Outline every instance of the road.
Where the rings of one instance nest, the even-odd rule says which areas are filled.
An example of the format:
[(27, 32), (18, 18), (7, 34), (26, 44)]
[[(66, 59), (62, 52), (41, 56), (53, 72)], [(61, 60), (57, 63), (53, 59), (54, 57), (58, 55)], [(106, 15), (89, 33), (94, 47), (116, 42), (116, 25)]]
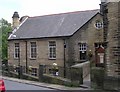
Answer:
[(6, 89), (6, 92), (113, 92), (111, 91), (100, 91), (102, 90), (98, 91), (84, 90), (57, 90), (44, 87), (37, 86), (28, 84), (22, 83), (17, 82), (8, 80), (4, 80)]
[[(4, 80), (5, 86), (6, 88), (6, 92), (73, 92), (75, 91), (66, 90), (62, 90), (52, 89), (50, 88), (37, 86), (23, 83), (21, 83), (9, 80)], [(78, 91), (77, 90), (77, 92), (78, 92)]]
[[(28, 90), (33, 90), (31, 92), (34, 90), (34, 91), (37, 90), (53, 90), (53, 89), (42, 87), (37, 86), (28, 84), (21, 83), (8, 80), (4, 80), (5, 84), (6, 90), (14, 90), (12, 91), (16, 90), (25, 90), (25, 92)], [(22, 91), (22, 92), (23, 92), (24, 91)]]

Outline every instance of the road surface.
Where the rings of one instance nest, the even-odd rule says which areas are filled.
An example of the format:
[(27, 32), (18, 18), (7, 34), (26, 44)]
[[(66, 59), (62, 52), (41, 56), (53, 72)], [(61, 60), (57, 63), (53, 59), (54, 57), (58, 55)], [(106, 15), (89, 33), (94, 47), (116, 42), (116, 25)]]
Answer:
[[(25, 91), (30, 90), (35, 90), (33, 91), (38, 90), (53, 90), (53, 89), (42, 87), (28, 84), (21, 83), (8, 80), (4, 80), (6, 89), (7, 90), (27, 90)], [(22, 91), (22, 92), (23, 92), (24, 91)]]

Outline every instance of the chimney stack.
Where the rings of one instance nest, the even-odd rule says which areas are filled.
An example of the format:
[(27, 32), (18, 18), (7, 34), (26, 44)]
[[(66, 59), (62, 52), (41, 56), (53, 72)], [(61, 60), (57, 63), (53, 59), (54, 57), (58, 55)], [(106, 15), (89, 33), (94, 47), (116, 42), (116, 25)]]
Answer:
[(19, 25), (19, 16), (18, 12), (14, 12), (13, 16), (12, 17), (13, 21), (12, 25), (13, 23), (13, 29), (17, 28)]

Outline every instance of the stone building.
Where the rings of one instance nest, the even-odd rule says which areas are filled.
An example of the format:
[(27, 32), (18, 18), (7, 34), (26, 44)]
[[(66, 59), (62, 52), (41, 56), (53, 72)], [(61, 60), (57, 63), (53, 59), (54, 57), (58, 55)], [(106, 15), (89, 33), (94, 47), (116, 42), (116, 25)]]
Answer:
[(106, 71), (107, 69), (106, 74), (109, 76), (119, 76), (120, 74), (120, 0), (115, 1), (111, 0), (102, 0), (101, 5), (102, 5), (102, 9), (104, 24), (104, 40), (107, 44), (105, 52), (105, 61)]
[[(37, 75), (37, 69), (41, 63), (42, 66), (43, 65), (55, 65), (60, 66), (65, 68), (76, 64), (86, 62), (90, 60), (97, 63), (95, 64), (98, 65), (104, 63), (103, 60), (104, 56), (103, 52), (97, 52), (98, 48), (104, 49), (103, 42), (103, 23), (102, 16), (99, 11), (100, 10), (88, 10), (86, 11), (82, 11), (63, 13), (50, 15), (31, 17), (26, 17), (19, 20), (23, 21), (16, 27), (16, 25), (11, 35), (9, 36), (8, 41), (8, 64), (13, 66), (16, 67), (20, 65), (26, 67), (31, 68), (31, 74), (33, 75)], [(15, 21), (18, 22), (19, 16), (14, 16), (15, 14), (18, 15), (16, 11), (12, 18), (13, 18), (13, 28), (14, 26)], [(61, 71), (59, 74), (65, 75), (65, 71)], [(18, 19), (18, 20), (15, 20), (14, 17)], [(60, 71), (60, 69), (57, 70)]]

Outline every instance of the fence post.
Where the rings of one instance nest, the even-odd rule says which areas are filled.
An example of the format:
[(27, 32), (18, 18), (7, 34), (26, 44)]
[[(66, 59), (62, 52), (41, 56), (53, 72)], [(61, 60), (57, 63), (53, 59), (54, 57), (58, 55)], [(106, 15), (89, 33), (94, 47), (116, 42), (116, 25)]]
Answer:
[(39, 74), (38, 78), (39, 76), (39, 81), (42, 81), (43, 79), (43, 68), (44, 66), (43, 65), (39, 65)]

